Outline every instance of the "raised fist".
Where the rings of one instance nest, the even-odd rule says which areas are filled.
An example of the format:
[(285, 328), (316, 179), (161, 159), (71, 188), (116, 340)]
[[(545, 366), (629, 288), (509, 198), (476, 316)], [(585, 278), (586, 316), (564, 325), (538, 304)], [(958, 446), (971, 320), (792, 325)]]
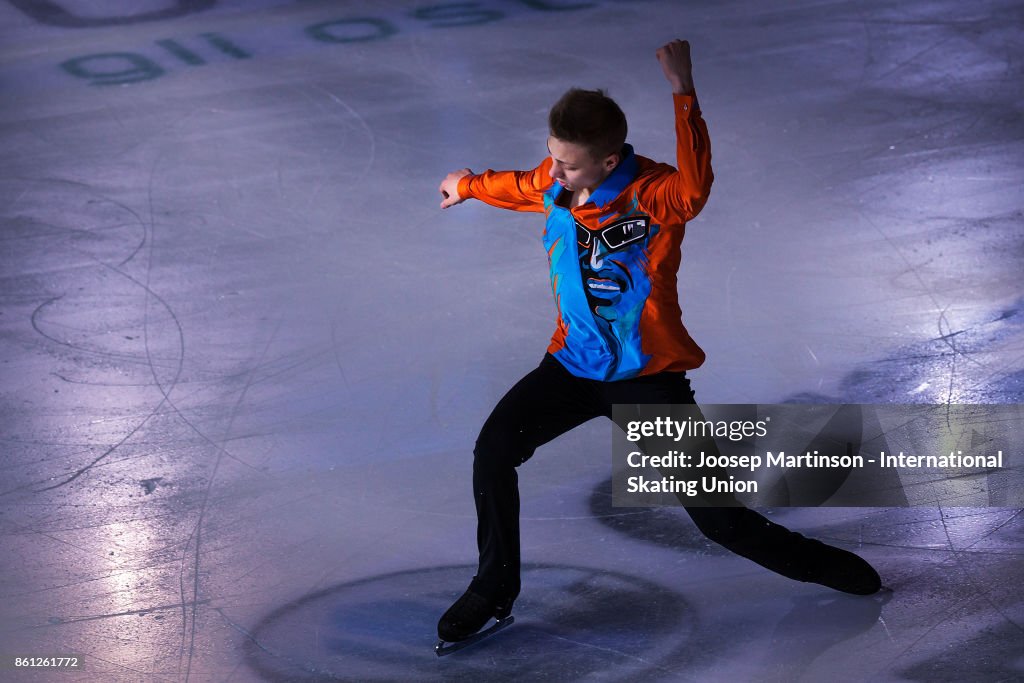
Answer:
[(677, 39), (656, 50), (656, 56), (674, 92), (678, 94), (689, 94), (693, 91), (692, 64), (690, 54), (690, 44), (686, 41)]

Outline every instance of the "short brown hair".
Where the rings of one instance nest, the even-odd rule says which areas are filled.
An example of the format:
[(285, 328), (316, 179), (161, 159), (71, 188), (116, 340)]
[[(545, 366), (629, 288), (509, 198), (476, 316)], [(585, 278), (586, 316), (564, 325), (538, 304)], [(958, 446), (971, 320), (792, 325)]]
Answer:
[(608, 155), (620, 152), (627, 136), (627, 125), (625, 116), (619, 106), (601, 90), (587, 90), (572, 88), (565, 93), (549, 111), (549, 129), (552, 136), (560, 140), (584, 146), (595, 160), (599, 160)]

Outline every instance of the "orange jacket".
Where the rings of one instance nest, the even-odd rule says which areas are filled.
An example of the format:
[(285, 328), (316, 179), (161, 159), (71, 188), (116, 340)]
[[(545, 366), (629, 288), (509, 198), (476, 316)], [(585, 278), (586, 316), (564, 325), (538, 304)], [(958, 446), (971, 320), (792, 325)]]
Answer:
[(705, 354), (683, 327), (676, 280), (686, 222), (697, 215), (707, 200), (713, 179), (708, 132), (694, 95), (674, 95), (678, 169), (634, 154), (630, 145), (623, 147), (623, 159), (583, 205), (571, 209), (559, 203), (564, 189), (550, 177), (551, 157), (531, 171), (490, 171), (462, 178), (457, 189), (461, 198), (472, 197), (499, 208), (547, 213), (543, 241), (548, 253), (551, 282), (559, 318), (548, 349), (574, 375), (597, 380), (616, 380), (659, 372), (690, 370), (703, 364)]

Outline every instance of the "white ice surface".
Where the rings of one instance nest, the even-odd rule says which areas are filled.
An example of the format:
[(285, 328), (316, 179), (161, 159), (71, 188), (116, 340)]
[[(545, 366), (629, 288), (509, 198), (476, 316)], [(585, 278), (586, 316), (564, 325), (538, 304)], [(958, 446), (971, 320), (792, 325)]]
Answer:
[(219, 2), (182, 17), (142, 17), (182, 3), (147, 3), (54, 2), (84, 26), (53, 25), (60, 17), (0, 4), (0, 362), (0, 655), (75, 653), (87, 662), (80, 673), (4, 671), (2, 680), (179, 681), (331, 680), (1004, 681), (1024, 679), (1023, 523), (1015, 509), (803, 509), (774, 511), (788, 526), (856, 550), (876, 564), (893, 594), (864, 600), (788, 581), (707, 545), (680, 511), (641, 512), (635, 525), (600, 503), (609, 473), (610, 425), (594, 422), (551, 443), (521, 469), (525, 586), (514, 627), (481, 648), (438, 660), (431, 652), (435, 619), (473, 573), (474, 519), (469, 484), (472, 441), (494, 402), (543, 355), (555, 321), (537, 215), (506, 213), (475, 203), (440, 212), (436, 186), (450, 169), (531, 168), (545, 156), (546, 109), (568, 86), (606, 87), (625, 109), (638, 153), (672, 161), (671, 102), (653, 50), (674, 37), (692, 41), (698, 95), (712, 135), (716, 179), (710, 203), (688, 227), (679, 282), (685, 323), (710, 360), (690, 377), (702, 402), (1024, 403), (1022, 7), (1014, 2), (671, 2), (667, 0), (482, 0), (453, 7), (405, 2)]

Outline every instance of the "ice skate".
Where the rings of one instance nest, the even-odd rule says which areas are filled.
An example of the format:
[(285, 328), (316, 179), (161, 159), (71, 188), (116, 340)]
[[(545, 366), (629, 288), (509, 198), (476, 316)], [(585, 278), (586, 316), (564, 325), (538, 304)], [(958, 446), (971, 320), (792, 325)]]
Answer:
[(515, 621), (514, 616), (510, 615), (504, 618), (499, 619), (487, 628), (472, 635), (463, 640), (450, 642), (443, 639), (438, 641), (435, 647), (435, 654), (439, 657), (447, 655), (470, 646), (488, 637), (510, 625)]
[[(476, 592), (472, 583), (470, 587), (445, 613), (438, 622), (438, 635), (440, 639), (435, 648), (435, 653), (440, 657), (462, 649), (482, 640), (512, 624), (515, 618), (511, 614), (511, 609), (514, 598), (493, 599)], [(484, 628), (493, 617), (496, 621), (488, 627)]]

